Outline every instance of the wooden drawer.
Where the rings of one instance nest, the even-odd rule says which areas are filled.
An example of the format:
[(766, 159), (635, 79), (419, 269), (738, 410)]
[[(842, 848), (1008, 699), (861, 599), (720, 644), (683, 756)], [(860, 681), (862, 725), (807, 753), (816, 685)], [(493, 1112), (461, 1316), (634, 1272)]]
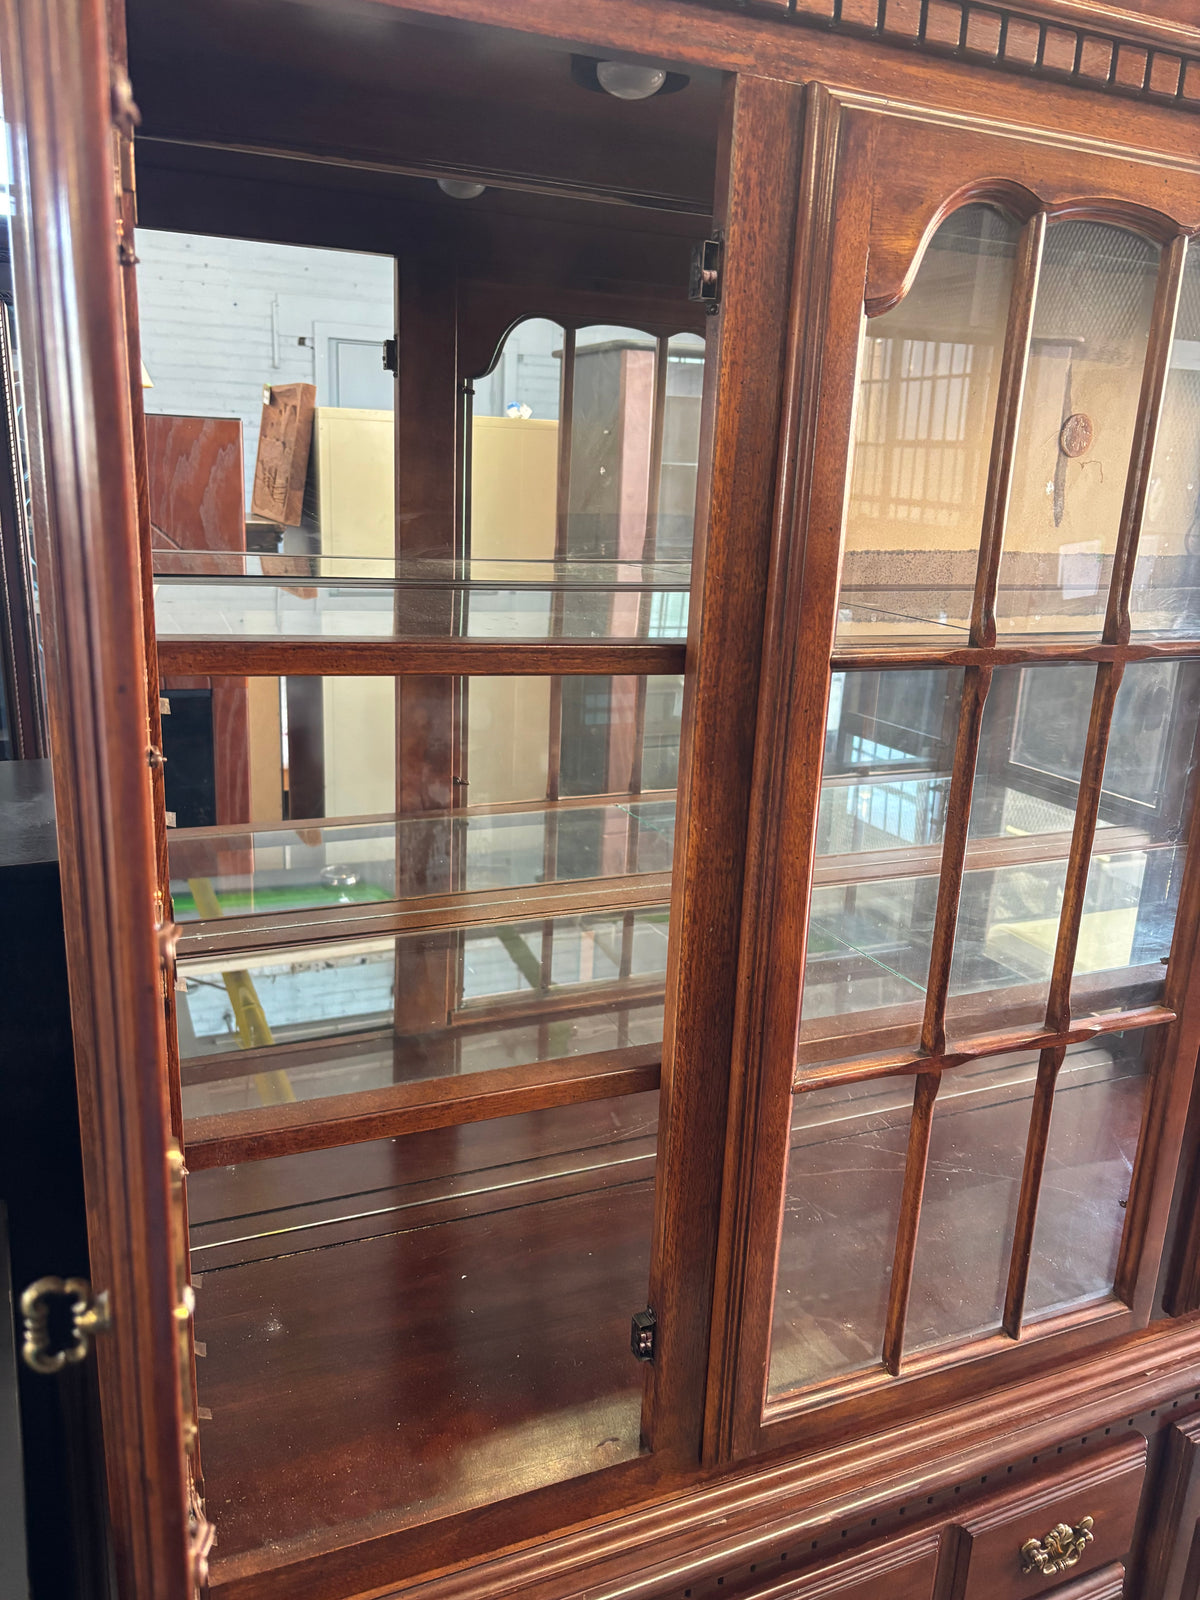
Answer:
[[(939, 1592), (949, 1600), (1034, 1600), (1041, 1595), (1053, 1595), (1055, 1600), (1092, 1600), (1119, 1591), (1120, 1565), (1131, 1544), (1146, 1465), (1147, 1443), (1140, 1435), (980, 1504), (948, 1529), (944, 1540), (947, 1580)], [(1074, 1565), (1056, 1572), (1025, 1571), (1021, 1548), (1031, 1539), (1042, 1541), (1060, 1523), (1076, 1528), (1090, 1516), (1093, 1536)]]
[(848, 1556), (799, 1575), (794, 1574), (769, 1586), (756, 1588), (743, 1600), (931, 1600), (937, 1565), (939, 1538), (937, 1530), (927, 1530)]

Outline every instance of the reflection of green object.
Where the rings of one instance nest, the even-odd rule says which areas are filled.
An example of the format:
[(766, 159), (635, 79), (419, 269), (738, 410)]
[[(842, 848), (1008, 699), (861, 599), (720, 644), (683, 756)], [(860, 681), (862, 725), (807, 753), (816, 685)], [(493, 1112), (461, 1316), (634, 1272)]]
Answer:
[[(254, 891), (246, 890), (220, 891), (220, 904), (226, 915), (265, 913), (286, 910), (298, 910), (345, 903), (386, 901), (389, 897), (385, 890), (371, 884), (360, 884), (342, 888), (316, 883), (270, 887)], [(193, 895), (187, 890), (171, 891), (176, 920), (196, 920), (197, 912)]]

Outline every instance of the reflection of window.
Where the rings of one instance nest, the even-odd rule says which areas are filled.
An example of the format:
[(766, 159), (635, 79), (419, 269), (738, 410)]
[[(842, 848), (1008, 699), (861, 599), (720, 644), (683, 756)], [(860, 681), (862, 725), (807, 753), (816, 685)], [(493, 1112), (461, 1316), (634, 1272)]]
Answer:
[(978, 471), (978, 456), (986, 441), (968, 427), (972, 385), (988, 378), (993, 350), (987, 346), (898, 336), (875, 338), (868, 332), (864, 350), (852, 492), (852, 516), (880, 520), (914, 521), (936, 525), (956, 525), (968, 483)]

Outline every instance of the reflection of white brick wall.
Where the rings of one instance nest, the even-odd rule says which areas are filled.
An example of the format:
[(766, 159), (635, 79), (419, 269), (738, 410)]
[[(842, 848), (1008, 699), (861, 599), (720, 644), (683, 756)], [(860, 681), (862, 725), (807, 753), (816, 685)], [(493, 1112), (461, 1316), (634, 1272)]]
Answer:
[(324, 381), (316, 369), (315, 326), (325, 324), (394, 327), (393, 261), (389, 257), (144, 230), (137, 235), (139, 302), (143, 359), (155, 386), (143, 395), (148, 412), (241, 417), (248, 497), (253, 472), (264, 384)]

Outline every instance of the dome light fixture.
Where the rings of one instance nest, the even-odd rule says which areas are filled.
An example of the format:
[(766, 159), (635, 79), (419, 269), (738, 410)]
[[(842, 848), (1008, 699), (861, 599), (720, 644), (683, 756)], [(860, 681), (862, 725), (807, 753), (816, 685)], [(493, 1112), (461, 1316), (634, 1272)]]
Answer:
[(463, 179), (439, 178), (436, 184), (442, 192), (452, 198), (466, 200), (477, 198), (485, 192), (486, 185), (482, 183)]
[(596, 63), (596, 78), (605, 92), (618, 99), (629, 101), (647, 100), (663, 88), (667, 78), (667, 71), (661, 67), (610, 60), (601, 60)]
[(688, 86), (689, 76), (651, 63), (596, 58), (574, 53), (571, 57), (571, 77), (577, 86), (596, 93), (604, 93), (623, 101), (634, 102), (676, 93)]

